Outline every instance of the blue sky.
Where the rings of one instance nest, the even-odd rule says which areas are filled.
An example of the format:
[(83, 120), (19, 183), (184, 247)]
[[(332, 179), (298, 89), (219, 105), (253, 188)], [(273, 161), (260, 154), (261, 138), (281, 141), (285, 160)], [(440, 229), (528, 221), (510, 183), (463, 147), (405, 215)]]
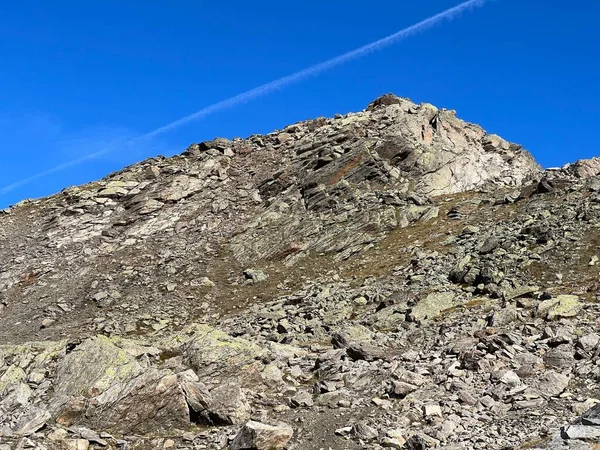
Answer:
[(458, 115), (529, 149), (543, 166), (557, 166), (573, 160), (600, 155), (596, 134), (599, 121), (600, 39), (600, 4), (597, 0), (561, 1), (496, 0), (388, 47), (268, 95), (190, 123), (146, 141), (129, 144), (119, 144), (214, 103), (374, 41), (459, 3), (455, 0), (307, 1), (291, 3), (278, 1), (234, 2), (184, 1), (170, 2), (128, 0), (33, 2), (0, 2), (0, 189), (42, 171), (116, 144), (112, 152), (0, 194), (0, 208), (26, 198), (52, 194), (67, 186), (93, 180), (149, 156), (178, 154), (190, 144), (218, 136), (233, 137), (268, 132), (299, 120), (360, 110), (376, 97), (387, 92), (457, 110)]

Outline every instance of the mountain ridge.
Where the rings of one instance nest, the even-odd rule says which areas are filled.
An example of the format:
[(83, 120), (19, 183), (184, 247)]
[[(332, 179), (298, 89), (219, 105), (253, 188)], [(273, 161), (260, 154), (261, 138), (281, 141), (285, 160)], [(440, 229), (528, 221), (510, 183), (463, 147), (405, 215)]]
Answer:
[(596, 411), (554, 433), (596, 403), (600, 338), (597, 333), (597, 220), (600, 216), (600, 159), (582, 160), (559, 169), (543, 170), (526, 150), (457, 117), (456, 112), (386, 94), (360, 112), (299, 122), (268, 134), (230, 140), (222, 138), (191, 145), (181, 156), (150, 158), (94, 182), (3, 210), (0, 221), (0, 445), (41, 448), (316, 448), (564, 448), (587, 448), (583, 434), (594, 440)]

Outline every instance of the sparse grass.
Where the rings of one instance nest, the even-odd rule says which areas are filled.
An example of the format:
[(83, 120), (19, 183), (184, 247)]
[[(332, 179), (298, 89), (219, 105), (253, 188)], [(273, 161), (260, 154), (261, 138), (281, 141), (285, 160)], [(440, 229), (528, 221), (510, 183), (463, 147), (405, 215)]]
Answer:
[(372, 276), (376, 277), (390, 275), (395, 268), (405, 266), (410, 262), (412, 256), (406, 249), (410, 246), (417, 246), (425, 251), (445, 253), (452, 247), (443, 244), (446, 237), (458, 235), (467, 225), (480, 225), (491, 217), (498, 222), (505, 220), (515, 214), (518, 207), (514, 205), (505, 205), (501, 207), (490, 205), (480, 205), (469, 215), (463, 219), (457, 220), (450, 219), (447, 215), (454, 205), (474, 202), (483, 198), (482, 194), (471, 192), (467, 193), (440, 196), (433, 199), (440, 208), (438, 218), (428, 222), (418, 222), (405, 228), (399, 228), (392, 231), (373, 248), (346, 262), (341, 268), (341, 275), (348, 278), (355, 277), (360, 280)]
[(549, 436), (548, 438), (539, 439), (535, 439), (530, 441), (528, 441), (522, 444), (517, 448), (520, 450), (532, 449), (539, 448), (543, 448), (543, 446), (550, 440)]
[(440, 317), (446, 317), (456, 312), (468, 310), (486, 306), (490, 304), (491, 300), (487, 298), (477, 298), (455, 306), (442, 311), (440, 314)]
[[(593, 302), (599, 301), (595, 295), (600, 289), (600, 264), (593, 266), (589, 265), (591, 257), (595, 255), (600, 256), (600, 234), (597, 229), (591, 229), (584, 232), (580, 240), (572, 245), (566, 250), (561, 248), (553, 249), (545, 253), (541, 261), (535, 261), (523, 270), (534, 279), (541, 286), (551, 287), (554, 294), (576, 294), (582, 296), (585, 300)], [(563, 273), (562, 283), (557, 283), (556, 273)]]

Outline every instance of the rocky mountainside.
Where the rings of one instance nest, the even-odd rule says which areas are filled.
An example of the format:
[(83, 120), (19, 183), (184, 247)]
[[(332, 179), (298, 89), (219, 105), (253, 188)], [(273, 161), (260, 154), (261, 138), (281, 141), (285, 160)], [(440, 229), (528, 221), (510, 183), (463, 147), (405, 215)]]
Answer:
[(600, 300), (599, 289), (600, 197), (600, 158), (543, 171), (527, 151), (456, 117), (455, 112), (385, 94), (359, 113), (301, 122), (269, 134), (234, 140), (220, 139), (192, 145), (179, 157), (150, 159), (95, 182), (0, 211), (0, 449), (303, 449), (595, 449), (600, 448)]

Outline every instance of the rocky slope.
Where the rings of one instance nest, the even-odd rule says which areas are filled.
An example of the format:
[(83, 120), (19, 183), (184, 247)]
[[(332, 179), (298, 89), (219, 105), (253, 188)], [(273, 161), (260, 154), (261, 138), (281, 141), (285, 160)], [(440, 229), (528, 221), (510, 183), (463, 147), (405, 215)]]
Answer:
[(600, 359), (597, 247), (600, 240), (600, 159), (584, 161), (544, 172), (524, 149), (459, 119), (451, 112), (386, 94), (362, 112), (302, 122), (270, 134), (234, 140), (218, 139), (191, 146), (181, 156), (146, 160), (95, 183), (69, 188), (52, 197), (20, 203), (0, 214), (0, 449), (177, 448), (200, 449), (563, 448), (600, 449), (599, 397)]

